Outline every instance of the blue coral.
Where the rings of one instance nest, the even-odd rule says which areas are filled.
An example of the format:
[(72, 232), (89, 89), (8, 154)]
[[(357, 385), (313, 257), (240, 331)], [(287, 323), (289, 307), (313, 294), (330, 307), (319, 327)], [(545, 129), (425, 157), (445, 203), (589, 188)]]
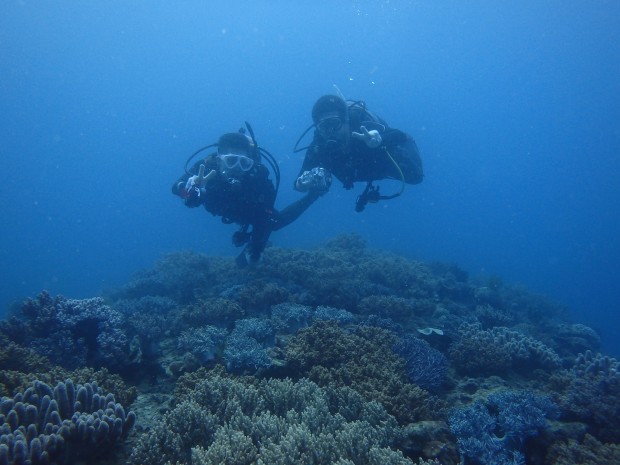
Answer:
[(359, 324), (361, 326), (372, 326), (382, 328), (397, 333), (401, 327), (395, 323), (393, 319), (389, 318), (383, 318), (374, 314), (370, 314), (365, 319), (360, 321)]
[(272, 361), (266, 349), (255, 339), (241, 335), (229, 335), (223, 356), (226, 362), (226, 366), (229, 371), (239, 373), (248, 371), (253, 372), (261, 368), (266, 368), (272, 365)]
[(128, 362), (127, 352), (128, 346), (127, 338), (123, 330), (123, 320), (122, 315), (105, 304), (102, 298), (94, 298), (79, 300), (66, 298), (59, 296), (53, 298), (44, 291), (34, 300), (29, 300), (22, 306), (22, 318), (11, 320), (11, 326), (7, 326), (5, 332), (13, 340), (34, 350), (56, 364), (68, 369), (74, 369), (85, 365), (110, 368), (117, 371), (123, 368)]
[(355, 319), (353, 314), (351, 312), (341, 309), (334, 308), (326, 306), (318, 306), (313, 316), (314, 320), (327, 321), (335, 321), (339, 324), (344, 325), (348, 324), (353, 323)]
[(252, 338), (265, 345), (272, 345), (274, 341), (275, 330), (271, 322), (268, 320), (257, 318), (249, 318), (236, 321), (234, 330), (232, 332), (233, 336), (238, 337), (242, 336)]
[(532, 392), (507, 390), (489, 395), (487, 406), (479, 401), (470, 406), (451, 410), (448, 417), (450, 429), (457, 438), (458, 447), (463, 460), (468, 459), (484, 465), (497, 465), (525, 463), (522, 449), (524, 440), (529, 437), (534, 436), (547, 425), (547, 418), (556, 418), (558, 410), (548, 397), (536, 395)]
[(122, 405), (116, 403), (113, 395), (104, 393), (94, 382), (76, 386), (70, 378), (64, 382), (60, 382), (53, 388), (43, 382), (37, 381), (22, 393), (16, 394), (14, 398), (3, 397), (0, 402), (0, 464), (30, 463), (35, 464), (49, 463), (66, 464), (74, 463), (78, 460), (92, 459), (100, 454), (108, 452), (117, 441), (124, 439), (135, 422), (135, 413), (126, 412)]
[(135, 333), (141, 338), (147, 341), (155, 341), (162, 337), (170, 327), (169, 316), (177, 305), (175, 301), (167, 297), (155, 296), (145, 296), (138, 299), (122, 299), (115, 302), (113, 306), (118, 311), (127, 318), (128, 322)]
[(228, 370), (235, 373), (248, 372), (254, 372), (259, 369), (268, 367), (272, 365), (272, 360), (268, 353), (268, 348), (274, 344), (275, 330), (271, 322), (257, 318), (249, 318), (236, 321), (235, 327), (226, 340), (226, 345), (223, 356)]
[(395, 353), (399, 355), (405, 360), (407, 373), (412, 382), (416, 384), (420, 387), (431, 391), (439, 389), (444, 382), (447, 374), (448, 366), (448, 362), (445, 356), (437, 350), (431, 347), (429, 343), (423, 340), (410, 335), (404, 335), (394, 347)]
[(547, 425), (547, 418), (557, 418), (559, 414), (557, 406), (546, 396), (535, 395), (531, 392), (506, 390), (492, 394), (488, 397), (490, 409), (497, 412), (498, 425), (505, 434), (506, 440), (520, 445), (525, 438), (535, 435)]
[(272, 306), (271, 316), (271, 320), (278, 331), (286, 333), (295, 333), (302, 328), (308, 326), (312, 316), (312, 312), (309, 306), (286, 302)]
[(565, 419), (572, 421), (586, 422), (589, 426), (589, 431), (599, 439), (608, 442), (616, 442), (616, 438), (620, 437), (620, 362), (613, 358), (602, 354), (587, 351), (583, 354), (579, 354), (571, 370), (567, 372), (564, 381), (565, 392), (559, 398)]
[(200, 358), (203, 362), (207, 362), (216, 358), (221, 351), (228, 333), (225, 329), (207, 325), (186, 331), (179, 337), (178, 348), (184, 350), (188, 350)]

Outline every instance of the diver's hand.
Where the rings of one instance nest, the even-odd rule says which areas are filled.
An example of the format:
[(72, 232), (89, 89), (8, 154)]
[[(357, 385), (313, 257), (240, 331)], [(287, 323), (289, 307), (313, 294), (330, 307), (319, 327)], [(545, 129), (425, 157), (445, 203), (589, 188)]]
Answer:
[(179, 196), (184, 199), (187, 206), (194, 207), (199, 205), (202, 201), (202, 197), (206, 191), (205, 191), (204, 186), (216, 175), (216, 171), (212, 170), (206, 175), (204, 175), (205, 165), (201, 164), (197, 175), (191, 176), (186, 182), (184, 187), (179, 186)]
[(216, 171), (212, 170), (206, 175), (204, 174), (205, 170), (205, 164), (200, 164), (199, 171), (197, 175), (191, 176), (188, 180), (186, 184), (186, 189), (189, 187), (199, 187), (199, 188), (203, 187), (216, 175)]
[(298, 191), (305, 192), (310, 191), (322, 195), (328, 191), (332, 182), (332, 177), (330, 172), (324, 168), (320, 167), (316, 167), (308, 171), (304, 171), (297, 180), (295, 186)]
[(376, 148), (380, 146), (382, 142), (381, 136), (377, 130), (370, 130), (369, 132), (365, 126), (361, 126), (360, 129), (362, 132), (360, 133), (356, 132), (352, 132), (352, 137), (362, 141), (370, 148)]

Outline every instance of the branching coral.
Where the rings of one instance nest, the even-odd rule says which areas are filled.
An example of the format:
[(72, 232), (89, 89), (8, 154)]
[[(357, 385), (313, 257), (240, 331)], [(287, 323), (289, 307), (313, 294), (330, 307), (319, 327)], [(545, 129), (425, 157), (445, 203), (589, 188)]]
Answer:
[(620, 435), (620, 363), (613, 358), (589, 351), (578, 356), (571, 370), (560, 373), (550, 380), (556, 393), (557, 400), (563, 410), (563, 416), (566, 420), (586, 422), (589, 426), (589, 430), (597, 439), (608, 442), (617, 442)]
[(314, 321), (334, 321), (340, 324), (345, 325), (354, 322), (355, 318), (351, 312), (341, 309), (325, 306), (318, 306), (315, 311), (313, 315)]
[(308, 325), (311, 320), (313, 312), (311, 307), (293, 303), (283, 303), (272, 306), (271, 311), (271, 320), (276, 330), (282, 333), (295, 333), (300, 329)]
[(444, 382), (447, 374), (448, 366), (448, 362), (445, 356), (437, 350), (431, 347), (429, 343), (421, 339), (409, 335), (405, 335), (395, 344), (394, 348), (395, 352), (405, 360), (407, 372), (410, 379), (417, 385), (425, 389), (433, 391), (439, 389)]
[(330, 390), (321, 388), (308, 380), (301, 380), (295, 383), (290, 380), (266, 380), (247, 384), (243, 379), (226, 377), (220, 372), (214, 371), (198, 383), (192, 391), (187, 392), (180, 404), (164, 416), (158, 426), (140, 438), (131, 456), (131, 464), (162, 465), (167, 462), (199, 464), (210, 463), (279, 465), (298, 463), (322, 465), (326, 463), (388, 463), (398, 465), (412, 464), (401, 453), (389, 448), (395, 444), (400, 432), (395, 420), (376, 402), (366, 402), (348, 388)]
[(249, 318), (251, 319), (238, 320), (233, 331), (227, 338), (223, 356), (229, 371), (240, 373), (248, 372), (253, 373), (260, 369), (269, 367), (273, 363), (266, 349), (273, 345), (275, 330), (269, 321), (256, 318)]
[(11, 319), (2, 329), (7, 336), (47, 358), (53, 363), (68, 369), (72, 369), (86, 365), (120, 370), (128, 363), (127, 350), (128, 341), (122, 327), (122, 315), (105, 304), (102, 298), (95, 298), (79, 300), (65, 298), (61, 296), (53, 297), (44, 291), (35, 299), (28, 299), (21, 308), (22, 316)]
[(565, 441), (559, 441), (553, 444), (548, 453), (546, 459), (546, 463), (551, 463), (555, 465), (611, 465), (620, 463), (620, 445), (616, 444), (603, 444), (595, 439), (592, 435), (586, 434), (581, 443), (573, 439), (569, 439)]
[(181, 334), (178, 341), (178, 348), (184, 351), (189, 351), (195, 355), (203, 363), (214, 359), (221, 354), (224, 346), (224, 342), (228, 334), (226, 330), (212, 326), (203, 326), (198, 328), (190, 329)]
[(459, 337), (450, 348), (450, 358), (456, 369), (462, 373), (469, 374), (492, 374), (503, 373), (510, 369), (521, 371), (525, 374), (531, 373), (533, 367), (552, 369), (559, 369), (561, 362), (559, 356), (550, 348), (538, 341), (519, 332), (500, 327), (483, 330), (479, 324), (464, 324), (459, 327)]
[(546, 426), (546, 417), (552, 418), (557, 415), (557, 408), (547, 397), (536, 395), (530, 392), (503, 391), (490, 395), (486, 405), (479, 401), (468, 407), (452, 409), (449, 415), (449, 424), (452, 431), (458, 440), (458, 444), (462, 459), (469, 459), (483, 465), (506, 465), (526, 462), (523, 453), (523, 443), (525, 439), (536, 434)]
[(439, 412), (440, 404), (424, 390), (408, 382), (404, 360), (391, 351), (397, 339), (391, 332), (375, 327), (360, 327), (352, 333), (339, 328), (335, 322), (316, 322), (310, 327), (300, 330), (296, 337), (292, 338), (285, 350), (289, 368), (298, 376), (306, 376), (322, 386), (350, 386), (367, 399), (377, 400), (402, 423), (434, 418)]

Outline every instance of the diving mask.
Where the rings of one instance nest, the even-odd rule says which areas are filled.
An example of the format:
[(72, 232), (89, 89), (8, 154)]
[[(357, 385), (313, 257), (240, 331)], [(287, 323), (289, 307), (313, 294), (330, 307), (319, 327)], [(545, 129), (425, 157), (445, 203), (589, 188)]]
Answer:
[(341, 118), (337, 116), (330, 116), (322, 119), (318, 122), (316, 124), (317, 129), (322, 133), (327, 134), (332, 134), (340, 130), (343, 126), (343, 122)]
[(244, 172), (248, 172), (253, 168), (254, 164), (254, 160), (247, 156), (230, 153), (226, 154), (218, 155), (218, 156), (226, 170), (234, 170), (239, 169)]

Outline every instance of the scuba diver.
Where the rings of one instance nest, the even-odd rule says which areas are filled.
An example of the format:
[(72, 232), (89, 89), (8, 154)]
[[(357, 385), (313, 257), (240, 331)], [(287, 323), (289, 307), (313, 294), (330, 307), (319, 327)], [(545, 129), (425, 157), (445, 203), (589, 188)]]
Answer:
[[(342, 182), (345, 189), (352, 189), (355, 182), (367, 182), (365, 189), (356, 202), (356, 211), (363, 211), (367, 203), (394, 198), (402, 194), (405, 184), (419, 184), (423, 178), (423, 165), (418, 148), (411, 136), (397, 129), (390, 128), (384, 120), (371, 113), (367, 108), (365, 102), (345, 100), (342, 96), (324, 95), (317, 100), (312, 109), (313, 124), (302, 134), (295, 145), (294, 152), (306, 150), (305, 157), (295, 185), (296, 190), (306, 192), (312, 190), (317, 183), (321, 183), (321, 176), (333, 175)], [(380, 195), (379, 186), (373, 186), (373, 180), (392, 179), (401, 181), (400, 191), (389, 195)], [(313, 139), (309, 146), (298, 148), (299, 143), (311, 129), (315, 129)]]
[[(185, 173), (172, 185), (172, 192), (182, 198), (186, 206), (193, 207), (204, 205), (205, 209), (214, 215), (222, 217), (222, 222), (226, 224), (237, 223), (241, 228), (233, 234), (233, 243), (237, 248), (246, 245), (235, 261), (241, 267), (256, 264), (259, 260), (272, 231), (278, 230), (294, 221), (315, 201), (328, 190), (331, 178), (327, 177), (324, 184), (312, 186), (305, 196), (280, 211), (273, 209), (280, 180), (279, 168), (273, 156), (257, 144), (251, 127), (246, 123), (249, 136), (243, 128), (235, 133), (228, 133), (221, 136), (217, 143), (201, 148), (189, 157), (185, 164)], [(188, 171), (187, 166), (195, 156), (207, 149), (217, 149), (197, 162)], [(266, 160), (275, 176), (275, 187), (270, 177), (269, 169), (262, 163), (262, 159)]]

